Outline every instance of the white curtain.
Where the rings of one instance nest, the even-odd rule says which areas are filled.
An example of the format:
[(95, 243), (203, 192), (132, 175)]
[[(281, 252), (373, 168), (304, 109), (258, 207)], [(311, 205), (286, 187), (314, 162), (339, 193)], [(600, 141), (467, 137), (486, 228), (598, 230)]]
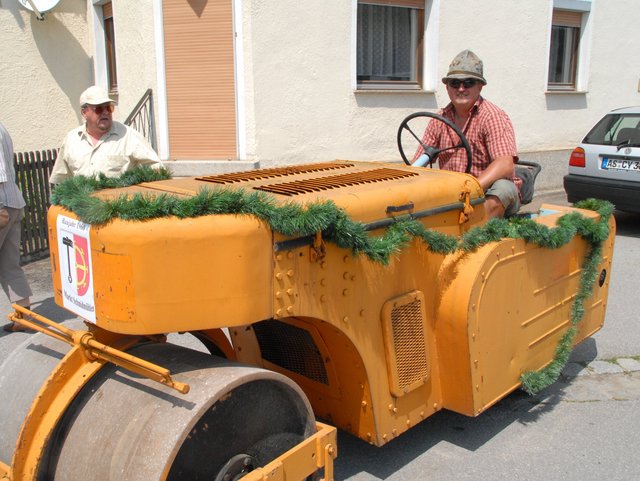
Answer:
[(357, 72), (359, 80), (393, 80), (416, 81), (416, 72), (417, 12), (413, 9), (400, 7), (360, 4), (358, 7)]

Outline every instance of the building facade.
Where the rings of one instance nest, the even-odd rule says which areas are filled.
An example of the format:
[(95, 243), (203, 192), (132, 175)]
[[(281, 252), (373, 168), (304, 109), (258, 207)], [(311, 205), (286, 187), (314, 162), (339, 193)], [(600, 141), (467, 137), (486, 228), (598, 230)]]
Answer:
[(86, 86), (95, 83), (109, 88), (119, 101), (116, 119), (123, 120), (148, 88), (153, 91), (158, 153), (184, 173), (342, 159), (397, 160), (396, 131), (403, 118), (416, 111), (435, 111), (449, 102), (441, 80), (451, 59), (462, 49), (472, 49), (483, 61), (487, 83), (482, 94), (508, 112), (513, 121), (521, 157), (543, 163), (542, 188), (566, 171), (567, 154), (598, 118), (611, 109), (640, 103), (640, 61), (631, 55), (640, 13), (633, 0), (327, 0), (319, 1), (267, 0), (61, 0), (40, 20), (18, 0), (4, 0), (0, 7), (1, 90), (0, 117), (12, 133), (17, 151), (56, 147), (66, 131), (81, 122), (76, 98)]

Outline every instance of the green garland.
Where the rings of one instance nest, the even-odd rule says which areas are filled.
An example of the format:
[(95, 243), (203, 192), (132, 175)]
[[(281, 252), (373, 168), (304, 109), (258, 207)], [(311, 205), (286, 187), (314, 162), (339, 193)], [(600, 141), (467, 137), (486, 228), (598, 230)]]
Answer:
[(553, 361), (540, 371), (524, 373), (521, 377), (523, 389), (533, 395), (557, 380), (570, 355), (579, 324), (584, 314), (584, 301), (591, 295), (602, 257), (602, 244), (609, 236), (609, 220), (614, 206), (608, 202), (591, 199), (577, 203), (576, 207), (598, 212), (601, 220), (595, 221), (576, 212), (569, 213), (561, 217), (552, 229), (527, 218), (491, 219), (483, 226), (473, 228), (458, 238), (425, 228), (419, 221), (411, 219), (400, 220), (389, 226), (382, 236), (369, 236), (363, 223), (354, 221), (331, 201), (309, 203), (304, 206), (294, 203), (279, 204), (268, 194), (256, 191), (235, 190), (224, 188), (202, 189), (190, 198), (179, 198), (168, 194), (154, 195), (122, 195), (110, 200), (103, 200), (89, 195), (96, 190), (129, 186), (141, 183), (171, 178), (167, 169), (153, 170), (144, 166), (125, 173), (122, 177), (114, 179), (101, 176), (97, 179), (78, 176), (67, 180), (55, 187), (51, 197), (53, 204), (60, 205), (75, 213), (83, 222), (94, 225), (102, 225), (116, 218), (139, 221), (168, 216), (184, 218), (216, 214), (242, 214), (253, 215), (269, 224), (272, 230), (288, 236), (309, 236), (321, 231), (324, 239), (356, 254), (363, 254), (373, 261), (385, 264), (414, 238), (422, 240), (430, 251), (442, 254), (450, 254), (459, 250), (471, 252), (488, 243), (507, 238), (521, 239), (553, 250), (569, 243), (577, 234), (589, 243), (578, 291), (571, 309), (571, 328), (561, 337)]

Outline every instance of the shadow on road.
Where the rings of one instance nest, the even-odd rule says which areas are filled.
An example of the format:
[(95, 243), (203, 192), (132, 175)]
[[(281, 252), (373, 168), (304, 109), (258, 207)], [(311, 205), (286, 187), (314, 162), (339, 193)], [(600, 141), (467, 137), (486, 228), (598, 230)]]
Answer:
[(448, 411), (440, 411), (384, 446), (379, 448), (342, 431), (338, 435), (339, 454), (335, 467), (335, 479), (347, 479), (360, 473), (365, 472), (379, 479), (386, 479), (415, 460), (440, 443), (447, 443), (469, 451), (476, 451), (505, 429), (515, 423), (526, 425), (535, 423), (543, 416), (554, 409), (562, 399), (568, 383), (561, 379), (536, 396), (530, 396), (519, 389), (477, 417), (473, 418)]

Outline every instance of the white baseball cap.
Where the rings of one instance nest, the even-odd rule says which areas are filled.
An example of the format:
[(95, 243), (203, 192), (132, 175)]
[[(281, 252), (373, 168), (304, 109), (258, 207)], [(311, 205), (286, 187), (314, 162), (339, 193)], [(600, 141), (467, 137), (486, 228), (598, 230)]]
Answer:
[(109, 103), (116, 104), (116, 102), (108, 96), (107, 92), (103, 88), (94, 85), (86, 89), (80, 96), (80, 106), (89, 105), (99, 105)]

